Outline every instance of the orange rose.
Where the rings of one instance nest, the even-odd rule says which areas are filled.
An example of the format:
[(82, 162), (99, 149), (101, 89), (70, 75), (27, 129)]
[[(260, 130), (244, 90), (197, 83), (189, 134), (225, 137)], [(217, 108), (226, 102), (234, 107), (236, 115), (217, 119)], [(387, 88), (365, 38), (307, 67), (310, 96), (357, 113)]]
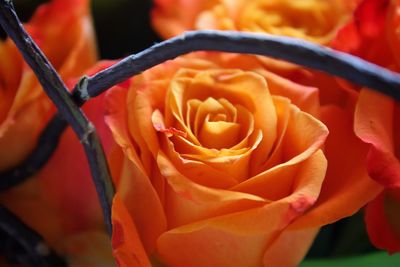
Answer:
[[(31, 227), (40, 233), (51, 245), (55, 245), (67, 236), (83, 231), (90, 230), (104, 231), (104, 221), (99, 204), (96, 191), (92, 181), (90, 171), (82, 145), (71, 128), (69, 126), (62, 135), (58, 145), (53, 155), (39, 171), (25, 182), (10, 189), (0, 194), (0, 202), (10, 209), (21, 219)], [(104, 96), (99, 96), (86, 104), (83, 109), (87, 116), (95, 126), (103, 144), (106, 154), (110, 152), (111, 147), (115, 146), (110, 133), (104, 122)], [(89, 75), (92, 75), (110, 66), (113, 62), (104, 61), (97, 64), (91, 69), (85, 72)], [(66, 81), (70, 89), (78, 82), (78, 78)]]
[[(108, 93), (106, 120), (123, 152), (115, 154), (111, 162), (117, 193), (113, 206), (113, 240), (114, 254), (121, 266), (150, 266), (147, 257), (170, 266), (294, 266), (302, 260), (320, 227), (353, 213), (382, 190), (367, 175), (362, 163), (367, 148), (351, 134), (351, 113), (336, 106), (320, 107), (317, 89), (296, 84), (264, 69), (255, 57), (218, 53), (195, 53), (157, 66), (134, 78), (128, 90), (117, 86)], [(332, 132), (326, 143), (328, 128), (317, 118), (322, 118)], [(327, 161), (322, 150), (325, 142), (329, 166), (327, 173)]]
[[(1, 59), (0, 66), (0, 172), (13, 167), (23, 160), (36, 145), (37, 138), (53, 112), (54, 108), (40, 86), (32, 70), (24, 63), (22, 58), (12, 41), (8, 39), (0, 42), (0, 55)], [(88, 0), (65, 1), (61, 0), (53, 0), (51, 3), (41, 6), (33, 16), (26, 28), (60, 74), (63, 79), (78, 77), (89, 67), (95, 63), (97, 57), (93, 32), (90, 17), (88, 13)]]
[[(0, 203), (8, 208), (27, 225), (35, 230), (45, 239), (49, 246), (62, 256), (70, 267), (105, 266), (114, 266), (115, 262), (112, 256), (110, 241), (105, 229), (104, 220), (85, 154), (81, 143), (77, 138), (71, 127), (68, 127), (62, 135), (55, 151), (50, 159), (35, 175), (24, 182), (0, 194)], [(104, 122), (104, 96), (99, 96), (89, 102), (83, 107), (83, 111), (95, 126), (107, 155), (114, 144), (110, 132)], [(89, 75), (93, 75), (114, 63), (110, 61), (98, 62), (92, 69), (85, 72)], [(71, 88), (77, 83), (78, 79), (66, 80), (67, 87)]]
[[(358, 94), (355, 116), (354, 128), (358, 137), (370, 146), (367, 159), (367, 168), (371, 177), (385, 187), (384, 191), (366, 207), (366, 220), (368, 233), (373, 244), (379, 248), (388, 250), (390, 252), (400, 252), (400, 221), (398, 216), (400, 210), (400, 105), (395, 100), (364, 88), (358, 88), (342, 83), (348, 89), (352, 90)], [(400, 59), (399, 55), (400, 39), (398, 34), (400, 27), (400, 0), (363, 0), (354, 14), (354, 20), (341, 29), (333, 44), (335, 48), (351, 53), (380, 65), (396, 71), (400, 71)]]
[[(0, 202), (21, 218), (24, 222), (44, 236), (47, 241), (53, 245), (66, 235), (93, 228), (104, 230), (103, 221), (95, 190), (91, 181), (89, 169), (82, 147), (70, 128), (63, 135), (54, 155), (38, 174), (23, 183), (0, 194)], [(1, 56), (0, 67), (0, 172), (19, 164), (36, 145), (38, 136), (50, 117), (55, 114), (53, 105), (44, 93), (33, 72), (24, 62), (10, 39), (0, 43), (0, 52)], [(89, 4), (87, 0), (76, 0), (72, 1), (54, 0), (38, 9), (26, 27), (29, 32), (64, 79), (76, 78), (66, 83), (71, 87), (80, 75), (84, 74), (90, 66), (96, 62), (96, 49), (90, 17), (88, 12)], [(85, 110), (96, 126), (100, 127), (99, 131), (108, 146), (110, 139), (105, 131), (101, 129), (102, 121), (102, 115), (99, 107), (104, 99), (99, 98), (89, 103)], [(88, 72), (93, 73), (112, 64), (108, 62), (100, 65)]]
[(219, 0), (199, 0), (193, 1), (171, 0), (156, 0), (154, 9), (152, 15), (153, 24), (157, 31), (165, 38), (169, 38), (188, 30), (210, 29), (248, 31), (253, 32), (259, 32), (296, 37), (322, 44), (328, 44), (334, 37), (338, 28), (345, 23), (350, 16), (353, 9), (358, 0), (330, 0), (326, 1), (316, 0), (290, 1), (292, 0), (237, 0), (229, 1)]

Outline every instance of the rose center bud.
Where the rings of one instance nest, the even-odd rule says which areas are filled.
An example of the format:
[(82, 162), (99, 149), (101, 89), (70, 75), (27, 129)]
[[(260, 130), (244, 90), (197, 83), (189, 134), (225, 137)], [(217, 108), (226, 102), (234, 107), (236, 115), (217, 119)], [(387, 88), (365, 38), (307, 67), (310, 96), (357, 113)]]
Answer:
[[(202, 146), (216, 149), (229, 148), (238, 143), (240, 136), (240, 124), (237, 123), (237, 111), (235, 107), (225, 99), (216, 100), (210, 97), (205, 101), (198, 104), (197, 111), (193, 122), (195, 130), (195, 134), (198, 138)], [(200, 100), (191, 100), (189, 105), (194, 102), (198, 102)]]
[[(270, 150), (275, 138), (275, 110), (265, 80), (259, 75), (234, 69), (230, 70), (203, 70), (181, 69), (170, 83), (166, 97), (166, 104), (162, 114), (161, 110), (155, 110), (152, 116), (153, 127), (159, 132), (163, 133), (161, 140), (163, 151), (178, 165), (182, 165), (180, 171), (202, 185), (204, 178), (208, 181), (212, 180), (215, 187), (224, 188), (229, 187), (248, 179), (253, 152), (257, 149), (264, 155)], [(262, 131), (265, 127), (268, 134), (263, 135)], [(262, 99), (257, 102), (258, 98)]]
[(233, 146), (236, 142), (238, 138), (240, 127), (237, 123), (225, 122), (224, 121), (212, 122), (206, 120), (201, 130), (200, 135), (200, 140), (204, 146), (211, 148), (220, 149), (225, 147), (229, 147)]
[(247, 138), (253, 133), (254, 127), (254, 119), (250, 111), (237, 102), (235, 98), (229, 99), (225, 96), (230, 94), (218, 92), (218, 86), (215, 80), (228, 78), (223, 75), (212, 77), (208, 72), (197, 73), (196, 77), (189, 83), (185, 82), (179, 82), (171, 91), (175, 104), (172, 109), (176, 108), (173, 117), (172, 127), (188, 134), (184, 137), (171, 136), (177, 149), (182, 153), (187, 154), (187, 150), (182, 148), (182, 139), (186, 138), (186, 142), (202, 148), (200, 150), (209, 149), (212, 155), (223, 153), (219, 150), (235, 150), (248, 148), (249, 143)]

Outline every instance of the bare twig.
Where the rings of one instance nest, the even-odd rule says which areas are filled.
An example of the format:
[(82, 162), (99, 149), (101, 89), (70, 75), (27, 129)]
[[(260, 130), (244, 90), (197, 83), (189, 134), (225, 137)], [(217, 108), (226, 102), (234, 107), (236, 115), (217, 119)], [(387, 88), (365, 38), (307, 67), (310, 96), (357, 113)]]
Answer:
[(66, 266), (66, 262), (52, 250), (46, 243), (43, 238), (32, 229), (27, 226), (6, 208), (0, 205), (0, 235), (1, 239), (0, 252), (5, 253), (5, 256), (13, 256), (9, 260), (19, 263), (24, 263), (32, 267), (51, 267), (55, 266), (60, 267)]
[(331, 74), (345, 79), (349, 81), (378, 91), (400, 101), (400, 75), (354, 56), (334, 50), (299, 39), (281, 36), (262, 34), (227, 31), (206, 30), (188, 32), (184, 34), (159, 43), (137, 54), (129, 56), (105, 70), (99, 72), (87, 80), (87, 91), (90, 97), (95, 97), (111, 87), (129, 78), (165, 61), (187, 53), (201, 50), (231, 52), (236, 53), (262, 55), (284, 60)]
[(29, 35), (24, 29), (16, 14), (11, 1), (7, 0), (0, 0), (0, 23), (9, 36), (15, 43), (21, 52), (25, 60), (35, 73), (44, 89), (47, 94), (54, 103), (62, 116), (71, 126), (84, 146), (89, 163), (94, 183), (96, 187), (103, 210), (108, 231), (111, 235), (111, 205), (114, 192), (106, 159), (100, 142), (93, 126), (88, 120), (73, 100), (70, 94), (58, 74)]

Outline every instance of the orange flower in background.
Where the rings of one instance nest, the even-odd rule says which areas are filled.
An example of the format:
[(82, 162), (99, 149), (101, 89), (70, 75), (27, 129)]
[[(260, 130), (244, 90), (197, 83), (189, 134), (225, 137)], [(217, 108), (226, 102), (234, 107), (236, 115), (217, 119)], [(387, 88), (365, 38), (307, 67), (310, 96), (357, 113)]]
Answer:
[[(103, 218), (98, 201), (96, 190), (92, 182), (90, 171), (82, 145), (70, 127), (65, 130), (53, 155), (34, 177), (30, 178), (23, 184), (14, 187), (0, 194), (0, 201), (9, 208), (28, 224), (53, 243), (59, 239), (61, 235), (69, 234), (92, 228), (99, 230), (104, 230)], [(111, 135), (104, 122), (104, 97), (100, 96), (85, 104), (83, 111), (95, 126), (101, 138), (106, 154), (108, 154), (113, 144)], [(92, 75), (111, 65), (112, 61), (104, 61), (98, 63), (85, 73)], [(67, 80), (67, 85), (71, 88), (75, 85), (78, 79)]]
[[(90, 177), (89, 168), (81, 145), (70, 128), (63, 135), (54, 155), (39, 173), (25, 182), (0, 194), (0, 202), (42, 235), (53, 247), (64, 237), (88, 229), (104, 231), (103, 220), (96, 193)], [(54, 106), (44, 93), (33, 72), (24, 62), (11, 40), (7, 40), (0, 43), (0, 122), (0, 172), (16, 166), (28, 155), (37, 144), (38, 135), (55, 112)], [(97, 54), (93, 30), (89, 13), (89, 3), (85, 0), (66, 1), (62, 0), (54, 0), (47, 4), (40, 6), (28, 24), (24, 25), (63, 78), (71, 88), (85, 72), (94, 73), (110, 65), (111, 62), (102, 63), (88, 71), (87, 69), (96, 63)], [(103, 115), (101, 111), (103, 98), (101, 97), (88, 104), (85, 110), (96, 126), (107, 149), (111, 143), (110, 136), (104, 127)]]
[[(351, 215), (380, 192), (382, 188), (368, 178), (363, 161), (367, 147), (352, 134), (351, 123), (352, 112), (333, 105), (321, 107), (318, 97), (318, 89), (299, 85), (266, 70), (255, 57), (217, 53), (195, 53), (159, 65), (132, 79), (129, 89), (116, 87), (107, 94), (107, 114), (106, 120), (123, 152), (114, 154), (111, 164), (117, 192), (113, 207), (113, 249), (120, 266), (151, 266), (147, 257), (171, 266), (294, 266), (301, 261), (321, 226)], [(328, 129), (332, 132), (327, 140)]]
[[(164, 38), (169, 38), (190, 30), (203, 30), (207, 29), (244, 31), (288, 36), (302, 39), (324, 45), (329, 45), (337, 33), (338, 29), (351, 19), (352, 12), (360, 0), (305, 0), (301, 1), (281, 0), (199, 0), (192, 1), (177, 0), (156, 0), (151, 14), (152, 23), (156, 31)], [(317, 75), (312, 71), (287, 62), (267, 57), (258, 57), (261, 63), (274, 72), (289, 79), (313, 86), (323, 80), (324, 86), (329, 85), (329, 98), (334, 97), (339, 98), (343, 97), (336, 91), (340, 88), (333, 79)], [(324, 102), (326, 92), (323, 92), (322, 98)]]
[[(385, 186), (385, 190), (373, 201), (366, 207), (366, 220), (368, 233), (373, 244), (379, 248), (388, 250), (390, 252), (400, 252), (400, 197), (400, 105), (395, 100), (364, 88), (356, 88), (352, 86), (350, 90), (356, 89), (359, 93), (355, 116), (354, 128), (358, 137), (370, 146), (367, 161), (368, 172), (374, 180)], [(351, 53), (385, 67), (400, 72), (400, 59), (399, 55), (400, 41), (399, 35), (400, 23), (400, 1), (380, 0), (364, 0), (354, 13), (354, 19), (340, 31), (333, 44), (335, 48)], [(342, 83), (345, 87), (349, 87), (347, 83)]]
[(350, 17), (353, 10), (358, 0), (329, 0), (325, 1), (315, 0), (292, 1), (288, 0), (199, 0), (192, 1), (176, 0), (156, 0), (152, 15), (152, 21), (155, 28), (164, 38), (169, 38), (189, 30), (211, 29), (259, 32), (295, 37), (322, 44), (328, 44), (334, 37), (338, 28), (344, 24)]
[[(0, 194), (0, 203), (8, 208), (19, 217), (22, 221), (42, 235), (52, 248), (65, 258), (69, 266), (74, 267), (99, 266), (114, 266), (115, 262), (111, 253), (111, 247), (109, 238), (105, 231), (104, 220), (95, 188), (92, 181), (88, 163), (81, 143), (77, 138), (71, 127), (68, 127), (62, 135), (54, 153), (45, 165), (35, 175), (24, 182)], [(90, 100), (83, 108), (86, 115), (95, 126), (107, 155), (114, 145), (111, 134), (104, 122), (104, 115), (105, 100), (103, 95)], [(92, 68), (83, 72), (88, 75), (92, 75), (112, 65), (114, 61), (100, 61)], [(70, 89), (77, 83), (79, 79), (71, 79), (65, 82)]]
[[(4, 170), (15, 166), (25, 158), (30, 151), (35, 147), (38, 135), (51, 115), (54, 108), (40, 86), (32, 70), (24, 63), (21, 56), (11, 40), (8, 39), (0, 44), (0, 94), (0, 170)], [(54, 0), (48, 4), (41, 6), (33, 16), (29, 23), (25, 25), (28, 31), (52, 63), (63, 79), (78, 77), (89, 67), (95, 63), (97, 58), (94, 35), (90, 19), (87, 0), (76, 0), (72, 1)]]

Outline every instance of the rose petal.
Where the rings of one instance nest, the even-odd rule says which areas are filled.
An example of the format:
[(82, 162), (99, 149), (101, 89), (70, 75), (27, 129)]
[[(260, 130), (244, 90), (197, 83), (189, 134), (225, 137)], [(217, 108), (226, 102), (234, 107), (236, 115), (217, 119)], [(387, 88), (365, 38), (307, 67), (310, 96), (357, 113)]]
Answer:
[(392, 64), (393, 60), (392, 50), (388, 47), (387, 40), (387, 33), (386, 29), (390, 29), (394, 26), (387, 23), (390, 21), (387, 18), (391, 5), (395, 5), (395, 1), (383, 0), (362, 0), (360, 3), (354, 13), (353, 20), (340, 30), (332, 44), (333, 48), (353, 54), (376, 64), (384, 66), (388, 66)]
[[(139, 233), (143, 240), (146, 251), (152, 251), (155, 245), (155, 241), (158, 235), (165, 230), (166, 226), (163, 209), (161, 204), (162, 200), (159, 197), (156, 190), (162, 190), (163, 185), (159, 185), (159, 179), (154, 178), (155, 180), (151, 181), (148, 176), (147, 171), (143, 165), (139, 156), (133, 147), (137, 147), (132, 142), (126, 128), (126, 120), (128, 116), (126, 109), (120, 109), (121, 105), (126, 103), (127, 99), (127, 92), (120, 88), (115, 88), (109, 92), (107, 106), (108, 114), (106, 120), (114, 135), (116, 140), (123, 148), (128, 157), (123, 163), (113, 160), (110, 163), (119, 165), (117, 166), (111, 166), (111, 169), (121, 168), (120, 177), (113, 178), (119, 183), (116, 186), (119, 193), (134, 221)], [(138, 202), (134, 200), (143, 196), (144, 201)]]
[(369, 177), (366, 171), (364, 162), (367, 148), (352, 132), (352, 115), (344, 110), (334, 106), (327, 106), (323, 108), (322, 116), (322, 120), (331, 131), (329, 136), (326, 142), (325, 153), (329, 163), (327, 173), (320, 196), (314, 208), (307, 213), (292, 224), (291, 228), (296, 229), (312, 227), (317, 227), (331, 223), (348, 216), (352, 215), (382, 191), (382, 187), (380, 186)]
[(256, 71), (266, 78), (271, 94), (278, 96), (286, 97), (295, 105), (301, 110), (319, 119), (320, 114), (319, 91), (317, 87), (305, 86), (291, 81), (266, 70), (258, 70)]
[(248, 194), (218, 189), (209, 188), (195, 183), (180, 174), (163, 153), (160, 153), (157, 159), (159, 169), (161, 173), (167, 180), (169, 185), (166, 196), (166, 213), (168, 217), (168, 222), (170, 227), (184, 224), (191, 221), (198, 220), (214, 216), (242, 210), (261, 205), (269, 201), (262, 198)]
[(38, 42), (38, 44), (44, 52), (56, 69), (60, 70), (64, 76), (68, 76), (73, 77), (79, 75), (97, 60), (97, 56), (93, 31), (89, 14), (89, 4), (87, 0), (72, 0), (68, 1), (60, 0), (55, 0), (50, 3), (40, 6), (27, 26), (28, 30)]
[(113, 254), (117, 262), (119, 267), (151, 267), (148, 257), (143, 247), (136, 227), (128, 211), (118, 193), (114, 197), (112, 207), (112, 219), (113, 227), (112, 240)]
[[(12, 118), (10, 117), (0, 123), (0, 170), (4, 170), (13, 167), (23, 160), (27, 155), (36, 146), (37, 138), (44, 126), (50, 114), (48, 114), (50, 103), (46, 101), (39, 101), (37, 102), (28, 104), (20, 108), (18, 116)], [(29, 134), (26, 132), (29, 128)]]
[[(166, 230), (166, 221), (161, 201), (156, 191), (148, 177), (143, 173), (129, 160), (125, 160), (117, 189), (138, 230), (140, 237), (147, 252), (153, 251), (157, 237)], [(137, 199), (141, 199), (141, 201), (137, 201)]]
[(395, 122), (394, 114), (394, 110), (395, 101), (390, 98), (366, 89), (362, 89), (360, 93), (355, 115), (355, 133), (366, 143), (371, 144), (367, 160), (367, 166), (368, 172), (371, 176), (375, 180), (386, 187), (400, 187), (400, 163), (395, 154), (395, 143), (394, 128), (400, 121)]
[[(291, 193), (292, 188), (288, 185), (293, 183), (301, 163), (306, 160), (319, 149), (321, 148), (328, 134), (326, 127), (321, 123), (306, 113), (302, 112), (283, 99), (280, 103), (276, 98), (276, 103), (286, 108), (290, 115), (288, 117), (287, 126), (282, 126), (282, 130), (281, 134), (283, 141), (274, 149), (284, 151), (279, 153), (282, 157), (279, 157), (279, 162), (284, 162), (274, 166), (267, 166), (265, 171), (261, 172), (253, 177), (232, 188), (232, 190), (237, 190), (243, 192), (259, 195), (269, 199), (276, 200), (286, 196)], [(283, 108), (278, 106), (277, 111)], [(280, 119), (285, 120), (283, 115)], [(269, 187), (269, 191), (264, 189)]]
[[(176, 0), (156, 0), (154, 4), (155, 8), (152, 10), (151, 14), (154, 19), (152, 21), (153, 25), (159, 32), (164, 38), (169, 38), (179, 34), (188, 29), (193, 29), (193, 25), (195, 17), (198, 11), (211, 4), (217, 2), (216, 0), (198, 1)], [(185, 12), (180, 12), (181, 10), (185, 10)]]
[[(143, 156), (142, 160), (148, 164), (149, 159), (144, 159), (144, 157), (150, 158), (151, 153), (155, 159), (158, 149), (159, 151), (159, 145), (156, 131), (151, 120), (154, 110), (161, 108), (164, 104), (166, 93), (166, 89), (165, 87), (167, 83), (163, 81), (155, 81), (153, 82), (149, 81), (140, 84), (132, 83), (131, 88), (128, 93), (128, 98), (126, 103), (128, 111), (127, 122), (128, 122), (129, 132), (135, 140), (141, 149)], [(148, 171), (151, 171), (150, 167), (145, 165)], [(138, 90), (135, 86), (141, 86)]]
[(222, 189), (231, 187), (239, 181), (229, 173), (214, 167), (208, 164), (207, 160), (195, 159), (194, 160), (192, 156), (188, 157), (184, 157), (176, 151), (174, 147), (174, 143), (169, 140), (165, 140), (163, 143), (163, 150), (176, 168), (184, 175), (189, 177), (194, 182), (206, 186), (214, 188), (218, 188)]
[[(89, 14), (89, 4), (87, 0), (74, 0), (70, 1), (56, 0), (39, 7), (26, 27), (29, 32), (52, 64), (64, 79), (79, 76), (92, 65), (96, 62), (97, 56), (97, 52), (94, 35)], [(12, 107), (9, 113), (13, 114), (19, 110), (21, 106), (30, 101), (36, 101), (37, 97), (42, 96), (44, 94), (31, 70), (27, 68), (23, 73), (23, 77)]]
[(309, 228), (311, 229), (295, 230), (284, 230), (282, 234), (281, 233), (266, 250), (264, 256), (264, 266), (283, 267), (292, 267), (297, 266), (302, 260), (305, 256), (311, 246), (314, 239), (318, 233), (319, 229), (317, 228)]

